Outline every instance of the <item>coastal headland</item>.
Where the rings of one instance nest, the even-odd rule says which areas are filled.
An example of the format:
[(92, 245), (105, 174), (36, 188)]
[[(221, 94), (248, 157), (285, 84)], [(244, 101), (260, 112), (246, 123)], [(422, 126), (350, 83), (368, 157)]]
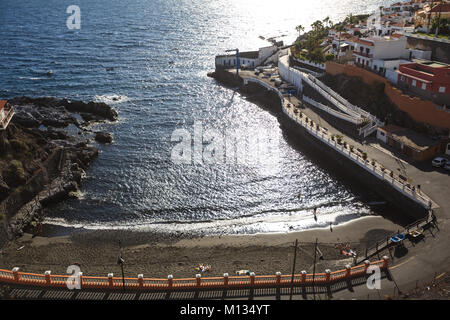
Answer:
[(4, 244), (8, 239), (12, 240), (28, 231), (36, 232), (40, 227), (43, 208), (64, 200), (70, 197), (74, 197), (90, 164), (98, 156), (98, 150), (91, 144), (94, 139), (103, 143), (112, 142), (112, 136), (105, 132), (93, 132), (89, 129), (89, 125), (101, 121), (116, 121), (118, 117), (117, 112), (109, 106), (103, 103), (75, 101), (69, 101), (65, 99), (19, 97), (8, 101), (16, 113), (7, 129), (0, 132), (0, 210), (1, 216), (0, 231), (0, 244)]

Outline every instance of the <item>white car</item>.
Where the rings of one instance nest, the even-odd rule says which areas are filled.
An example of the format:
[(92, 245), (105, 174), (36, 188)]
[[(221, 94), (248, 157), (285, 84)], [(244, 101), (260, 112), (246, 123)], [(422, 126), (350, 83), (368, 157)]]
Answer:
[(432, 160), (432, 166), (437, 167), (442, 167), (447, 164), (447, 159), (446, 159), (442, 157), (438, 157)]

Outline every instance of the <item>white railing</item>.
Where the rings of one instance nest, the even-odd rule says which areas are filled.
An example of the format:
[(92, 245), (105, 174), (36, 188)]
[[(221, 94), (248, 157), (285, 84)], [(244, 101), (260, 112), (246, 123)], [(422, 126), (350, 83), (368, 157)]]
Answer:
[(10, 108), (8, 113), (6, 113), (5, 117), (0, 122), (0, 130), (4, 130), (6, 129), (14, 114), (14, 112), (13, 108)]
[(324, 111), (333, 116), (352, 123), (356, 125), (360, 124), (362, 122), (362, 118), (349, 116), (349, 115), (339, 112), (310, 98), (306, 96), (303, 96), (303, 100), (308, 103)]
[(310, 73), (311, 74), (315, 76), (315, 77), (319, 77), (323, 75), (308, 69), (299, 67), (297, 66), (295, 66), (291, 67), (302, 72)]
[[(282, 79), (295, 85), (299, 89), (303, 88), (302, 81), (305, 81), (342, 111), (352, 116), (357, 117), (365, 116), (372, 120), (376, 117), (374, 117), (365, 111), (357, 107), (352, 105), (347, 101), (335, 92), (311, 75), (305, 73), (295, 69), (289, 66), (289, 55), (280, 57), (278, 65), (279, 67), (279, 73)], [(324, 89), (325, 87), (328, 91), (328, 92)], [(338, 100), (340, 98), (341, 102)]]
[(376, 124), (375, 124), (371, 127), (370, 127), (366, 130), (365, 130), (363, 134), (364, 134), (364, 138), (368, 136), (377, 130), (379, 126)]
[(295, 61), (301, 63), (318, 68), (325, 70), (326, 68), (325, 64), (320, 63), (316, 63), (306, 60), (295, 58), (292, 59)]
[(313, 76), (312, 75), (308, 75), (308, 79), (312, 81), (316, 86), (314, 87), (319, 87), (330, 95), (337, 101), (346, 107), (352, 111), (349, 112), (353, 112), (359, 115), (372, 120), (373, 120), (374, 122), (376, 117), (372, 115), (366, 111), (354, 105), (349, 102), (344, 98), (329, 87)]
[(311, 134), (347, 158), (358, 164), (361, 167), (378, 178), (388, 183), (401, 193), (426, 208), (429, 208), (431, 204), (431, 200), (423, 195), (418, 193), (400, 181), (391, 176), (375, 164), (376, 165), (371, 165), (369, 161), (364, 159), (360, 156), (344, 146), (339, 144), (335, 141), (334, 141), (330, 135), (322, 130), (319, 130), (308, 123), (303, 118), (300, 118), (298, 112), (296, 115), (292, 108), (288, 109), (284, 107), (284, 103), (282, 103), (284, 113), (290, 118), (303, 127)]
[(313, 80), (311, 80), (307, 74), (304, 80), (319, 93), (328, 100), (332, 103), (338, 108), (347, 114), (354, 117), (361, 117), (361, 113), (358, 112), (353, 110), (337, 100), (334, 96), (326, 91), (322, 88)]

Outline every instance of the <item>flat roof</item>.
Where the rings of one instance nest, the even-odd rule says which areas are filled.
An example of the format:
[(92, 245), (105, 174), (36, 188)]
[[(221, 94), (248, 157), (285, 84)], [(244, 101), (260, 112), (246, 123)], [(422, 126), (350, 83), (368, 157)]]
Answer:
[(448, 64), (436, 61), (424, 60), (419, 60), (419, 59), (414, 62), (417, 62), (419, 64), (428, 66), (434, 68), (447, 67), (450, 65)]

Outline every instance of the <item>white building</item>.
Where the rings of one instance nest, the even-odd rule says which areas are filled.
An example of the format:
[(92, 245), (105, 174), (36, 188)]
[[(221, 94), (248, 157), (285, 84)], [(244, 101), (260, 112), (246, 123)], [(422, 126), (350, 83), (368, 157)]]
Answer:
[(416, 59), (431, 60), (432, 51), (430, 50), (426, 51), (428, 50), (411, 49), (407, 49), (409, 53), (409, 59)]
[[(278, 51), (278, 46), (269, 46), (261, 48), (257, 51), (239, 52), (239, 66), (244, 66), (248, 68), (254, 68), (258, 66)], [(236, 54), (232, 54), (228, 55), (220, 55), (215, 57), (215, 61), (216, 69), (230, 68), (235, 67), (237, 63), (236, 58)]]
[[(384, 71), (385, 66), (380, 64), (380, 60), (397, 60), (406, 59), (409, 57), (409, 53), (406, 48), (407, 41), (406, 37), (394, 33), (393, 35), (381, 37), (379, 36), (375, 36), (367, 38), (361, 38), (356, 41), (356, 47), (354, 53), (354, 62), (358, 65), (378, 71)], [(380, 65), (384, 69), (380, 70)]]

